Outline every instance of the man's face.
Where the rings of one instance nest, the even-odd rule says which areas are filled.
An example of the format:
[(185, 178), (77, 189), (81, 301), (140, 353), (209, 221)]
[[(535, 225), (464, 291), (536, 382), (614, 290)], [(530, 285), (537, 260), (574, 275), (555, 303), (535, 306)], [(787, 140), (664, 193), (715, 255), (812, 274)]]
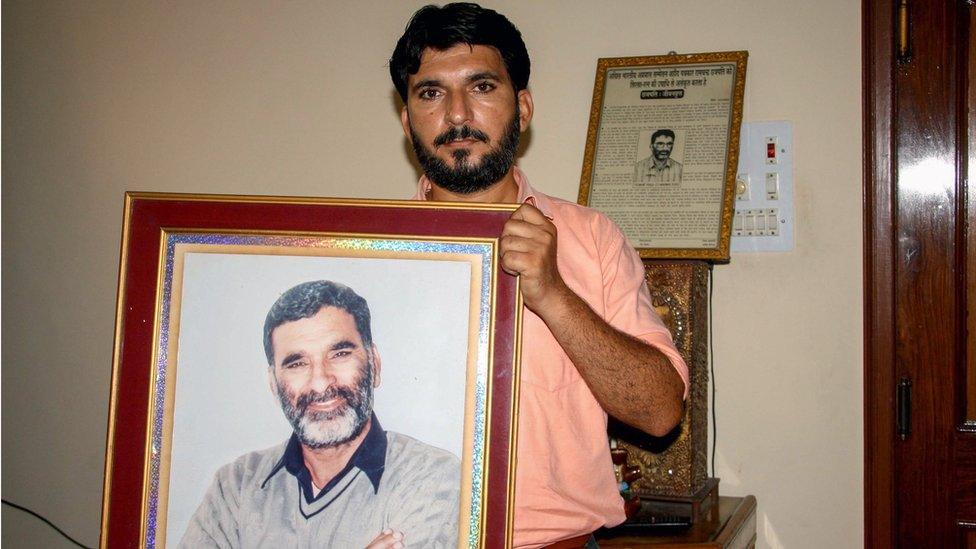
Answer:
[(328, 448), (347, 442), (360, 434), (371, 416), (373, 389), (379, 385), (379, 357), (374, 348), (366, 349), (351, 314), (339, 308), (327, 306), (311, 317), (282, 324), (272, 331), (272, 341), (274, 353), (271, 381), (273, 390), (277, 393), (284, 412), (301, 442), (311, 448)]
[(668, 159), (672, 151), (674, 143), (674, 140), (671, 136), (661, 135), (656, 138), (652, 144), (652, 148), (655, 159), (660, 161), (664, 161)]
[(503, 61), (497, 50), (489, 46), (460, 44), (443, 51), (428, 49), (423, 53), (418, 73), (409, 76), (407, 100), (401, 118), (403, 127), (427, 176), (440, 187), (459, 194), (468, 194), (488, 188), (506, 175), (514, 163), (520, 133), (527, 128), (533, 106), (528, 90), (515, 93)]

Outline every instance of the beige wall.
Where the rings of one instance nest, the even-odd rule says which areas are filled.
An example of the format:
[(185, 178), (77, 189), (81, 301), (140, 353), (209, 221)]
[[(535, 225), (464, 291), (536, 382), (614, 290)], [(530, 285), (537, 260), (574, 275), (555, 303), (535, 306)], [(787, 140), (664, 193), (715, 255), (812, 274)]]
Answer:
[[(408, 197), (415, 175), (400, 128), (385, 65), (392, 45), (417, 3), (383, 2), (238, 3), (62, 2), (3, 2), (2, 314), (3, 497), (35, 508), (89, 544), (97, 541), (111, 359), (122, 193), (126, 190), (377, 197)], [(523, 2), (490, 2), (513, 19), (525, 34), (534, 65), (531, 85), (537, 108), (529, 147), (521, 163), (537, 188), (569, 200), (576, 197), (596, 57), (744, 49), (750, 52), (744, 120), (791, 120), (795, 125), (796, 247), (792, 253), (734, 254), (731, 264), (715, 268), (714, 332), (718, 404), (718, 472), (722, 494), (758, 496), (760, 547), (854, 547), (862, 537), (860, 39), (858, 1), (733, 1)], [(12, 547), (36, 544), (22, 541), (39, 530), (30, 519), (3, 508), (3, 541)]]

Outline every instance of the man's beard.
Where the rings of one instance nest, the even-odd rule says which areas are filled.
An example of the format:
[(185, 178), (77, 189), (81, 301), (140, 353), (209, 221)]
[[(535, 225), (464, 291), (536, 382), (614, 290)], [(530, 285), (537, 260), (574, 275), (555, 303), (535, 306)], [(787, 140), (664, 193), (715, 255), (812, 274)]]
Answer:
[[(470, 151), (465, 149), (454, 150), (453, 157), (455, 164), (453, 168), (436, 156), (432, 150), (428, 149), (411, 127), (411, 141), (418, 161), (429, 179), (438, 186), (453, 193), (466, 195), (486, 189), (503, 178), (508, 172), (514, 163), (519, 142), (520, 132), (519, 110), (517, 104), (515, 113), (498, 145), (483, 156), (481, 162), (475, 165), (469, 164)], [(490, 144), (490, 139), (485, 133), (465, 125), (451, 128), (434, 139), (433, 143), (436, 147), (457, 139), (474, 138)]]
[[(368, 359), (364, 371), (356, 387), (334, 385), (321, 392), (307, 392), (297, 397), (288, 391), (281, 382), (277, 382), (277, 392), (284, 414), (292, 426), (296, 435), (304, 446), (314, 449), (334, 447), (352, 440), (360, 434), (371, 416), (373, 403), (372, 370), (372, 357)], [(328, 411), (309, 412), (307, 408), (314, 403), (324, 402), (337, 397), (343, 399), (343, 405), (336, 409)]]

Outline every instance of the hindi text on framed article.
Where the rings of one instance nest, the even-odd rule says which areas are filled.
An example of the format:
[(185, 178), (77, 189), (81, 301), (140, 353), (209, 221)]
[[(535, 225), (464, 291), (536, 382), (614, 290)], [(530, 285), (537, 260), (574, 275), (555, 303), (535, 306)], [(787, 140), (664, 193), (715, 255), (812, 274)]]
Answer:
[(745, 51), (600, 59), (597, 68), (578, 202), (601, 211), (616, 222), (643, 258), (703, 259), (722, 262), (728, 260), (747, 55)]

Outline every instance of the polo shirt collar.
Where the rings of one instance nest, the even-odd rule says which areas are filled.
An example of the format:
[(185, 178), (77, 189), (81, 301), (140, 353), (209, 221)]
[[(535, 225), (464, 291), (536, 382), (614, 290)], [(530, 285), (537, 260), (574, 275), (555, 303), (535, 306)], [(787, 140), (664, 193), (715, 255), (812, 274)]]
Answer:
[(673, 161), (670, 157), (665, 161), (664, 166), (658, 169), (655, 160), (652, 155), (649, 160), (647, 167), (646, 173), (657, 172), (662, 172), (673, 167)]
[[(539, 193), (530, 185), (526, 176), (518, 167), (513, 167), (513, 174), (518, 187), (518, 193), (517, 204), (528, 203), (539, 209), (545, 216), (551, 220), (553, 219), (552, 209), (553, 209), (551, 200), (546, 195)], [(418, 200), (427, 201), (428, 197), (433, 185), (432, 181), (424, 174), (418, 182), (417, 189), (413, 199)]]
[(344, 468), (315, 496), (311, 480), (311, 475), (304, 463), (300, 442), (297, 436), (293, 433), (289, 440), (281, 457), (262, 484), (262, 489), (273, 476), (283, 469), (297, 478), (307, 501), (315, 500), (330, 492), (331, 489), (355, 467), (363, 472), (373, 485), (374, 493), (378, 491), (381, 478), (384, 471), (387, 445), (387, 437), (374, 412), (371, 416), (371, 425), (369, 431)]

